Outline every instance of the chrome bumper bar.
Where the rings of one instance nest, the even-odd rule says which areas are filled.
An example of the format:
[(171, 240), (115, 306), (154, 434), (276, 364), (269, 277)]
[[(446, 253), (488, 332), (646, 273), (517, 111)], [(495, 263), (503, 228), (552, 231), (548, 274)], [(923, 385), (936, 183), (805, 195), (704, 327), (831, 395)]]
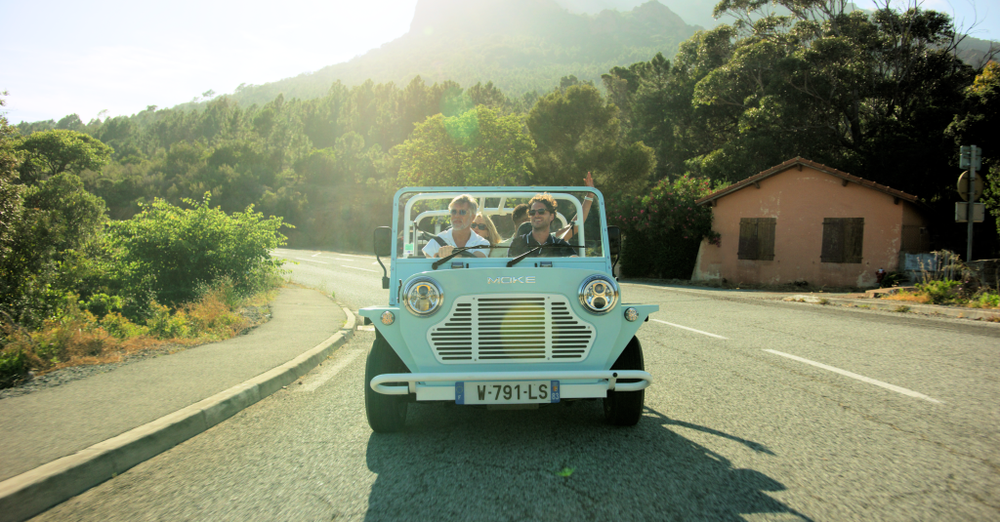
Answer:
[[(391, 374), (378, 375), (371, 380), (370, 386), (376, 392), (388, 395), (404, 395), (413, 393), (417, 394), (417, 400), (455, 400), (455, 382), (487, 382), (503, 381), (556, 380), (560, 382), (562, 398), (604, 398), (607, 391), (629, 392), (642, 390), (652, 383), (652, 376), (645, 371), (635, 370), (606, 370), (604, 371), (578, 371), (494, 372)], [(637, 382), (617, 382), (624, 379), (637, 380)], [(384, 383), (407, 383), (389, 385)]]

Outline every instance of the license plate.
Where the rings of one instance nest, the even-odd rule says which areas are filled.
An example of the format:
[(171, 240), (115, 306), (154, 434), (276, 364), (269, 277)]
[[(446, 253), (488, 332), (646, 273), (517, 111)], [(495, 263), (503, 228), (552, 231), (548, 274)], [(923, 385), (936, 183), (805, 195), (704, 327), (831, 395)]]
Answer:
[(512, 381), (490, 382), (456, 382), (455, 388), (456, 404), (517, 404), (558, 403), (560, 399), (560, 386), (558, 380), (550, 381)]

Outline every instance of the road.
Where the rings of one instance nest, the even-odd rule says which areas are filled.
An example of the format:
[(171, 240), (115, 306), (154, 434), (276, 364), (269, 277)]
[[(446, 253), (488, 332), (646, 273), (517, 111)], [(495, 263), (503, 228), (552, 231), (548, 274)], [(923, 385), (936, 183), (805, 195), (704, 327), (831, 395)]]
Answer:
[[(37, 517), (46, 520), (721, 520), (1000, 520), (1000, 384), (1000, 325), (770, 301), (747, 294), (623, 283), (625, 301), (659, 303), (660, 309), (639, 332), (654, 385), (647, 390), (645, 416), (634, 429), (604, 426), (598, 401), (526, 411), (491, 411), (454, 406), (420, 405), (411, 408), (406, 433), (374, 436), (365, 422), (362, 391), (365, 354), (374, 334), (363, 330), (326, 362), (296, 384), (247, 409), (222, 424)], [(291, 277), (296, 282), (335, 291), (337, 300), (352, 308), (387, 300), (374, 258), (326, 252), (282, 251), (278, 254), (298, 262)]]

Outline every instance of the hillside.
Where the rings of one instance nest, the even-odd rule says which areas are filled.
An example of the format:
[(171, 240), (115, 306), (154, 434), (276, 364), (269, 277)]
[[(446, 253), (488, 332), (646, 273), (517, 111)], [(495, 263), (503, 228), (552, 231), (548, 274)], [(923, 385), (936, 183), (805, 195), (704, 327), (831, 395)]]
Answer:
[(645, 3), (625, 12), (606, 10), (594, 15), (571, 13), (553, 0), (419, 0), (409, 32), (398, 39), (347, 62), (330, 66), (314, 72), (262, 85), (241, 86), (233, 97), (243, 105), (267, 103), (278, 94), (305, 99), (324, 95), (332, 83), (339, 81), (347, 85), (358, 85), (370, 79), (377, 83), (393, 82), (403, 86), (419, 75), (427, 83), (454, 81), (465, 87), (489, 81), (509, 95), (517, 96), (530, 91), (546, 92), (559, 84), (560, 78), (570, 75), (599, 83), (600, 75), (617, 66), (648, 60), (659, 51), (671, 57), (681, 42), (692, 36), (699, 27), (687, 25), (677, 14), (655, 0)]

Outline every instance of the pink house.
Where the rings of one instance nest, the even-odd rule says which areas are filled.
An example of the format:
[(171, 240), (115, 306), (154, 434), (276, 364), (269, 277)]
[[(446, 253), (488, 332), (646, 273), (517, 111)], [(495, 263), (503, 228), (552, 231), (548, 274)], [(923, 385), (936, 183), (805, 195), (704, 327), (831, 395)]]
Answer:
[(800, 282), (823, 286), (871, 287), (876, 285), (876, 271), (880, 268), (891, 272), (899, 267), (902, 254), (926, 251), (928, 245), (927, 222), (921, 213), (918, 197), (797, 157), (698, 200), (697, 204), (711, 206), (714, 214), (713, 229), (722, 236), (718, 246), (702, 241), (692, 277), (696, 281), (725, 279), (735, 283), (757, 283), (776, 284)]

